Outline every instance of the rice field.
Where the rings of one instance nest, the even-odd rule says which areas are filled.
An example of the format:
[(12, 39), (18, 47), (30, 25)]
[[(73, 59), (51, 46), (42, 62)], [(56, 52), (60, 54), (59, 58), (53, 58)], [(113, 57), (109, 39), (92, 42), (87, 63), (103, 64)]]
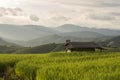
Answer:
[(39, 54), (0, 54), (0, 80), (3, 80), (4, 76), (5, 77), (9, 80), (120, 80), (120, 53), (118, 52), (113, 53), (109, 52), (102, 53), (78, 52), (69, 53), (59, 52), (55, 52), (57, 53)]

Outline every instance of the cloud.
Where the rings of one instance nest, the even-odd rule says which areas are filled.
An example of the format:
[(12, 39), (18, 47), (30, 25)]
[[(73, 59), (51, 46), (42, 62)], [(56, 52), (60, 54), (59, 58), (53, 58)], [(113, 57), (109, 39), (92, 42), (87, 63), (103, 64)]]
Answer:
[(102, 3), (101, 2), (100, 7), (120, 7), (120, 3), (112, 3), (108, 2), (106, 3)]
[(5, 24), (18, 24), (16, 25), (21, 24), (32, 24), (33, 20), (34, 22), (39, 20), (39, 18), (37, 16), (29, 14), (23, 11), (23, 9), (16, 7), (18, 8), (8, 8), (0, 7), (0, 23)]
[(119, 17), (120, 16), (120, 12), (111, 12), (110, 15), (117, 16)]
[[(120, 7), (120, 3), (119, 0), (91, 0), (93, 1), (87, 0), (82, 1), (78, 0), (62, 0), (58, 1), (56, 0), (51, 0), (55, 3), (62, 4), (63, 5), (76, 6), (89, 7)], [(49, 0), (47, 1), (51, 2)]]
[(0, 14), (0, 18), (1, 17), (4, 15)]
[(35, 15), (30, 15), (30, 18), (31, 20), (36, 22), (39, 21), (39, 17), (38, 17)]
[(108, 21), (115, 20), (115, 17), (111, 16), (107, 15), (109, 16), (105, 15), (90, 15), (90, 18), (96, 20)]
[(22, 9), (20, 8), (8, 8), (0, 7), (0, 15), (1, 17), (6, 16), (22, 16), (24, 14)]
[(62, 22), (67, 21), (71, 19), (69, 17), (61, 16), (55, 16), (51, 18), (52, 20), (57, 21), (64, 21)]
[(10, 22), (15, 24), (15, 22), (20, 24), (26, 23), (35, 24), (43, 25), (53, 27), (64, 24), (69, 23), (81, 25), (85, 25), (89, 27), (96, 26), (94, 27), (99, 27), (104, 28), (102, 27), (112, 28), (116, 28), (120, 29), (119, 25), (120, 17), (120, 1), (118, 0), (20, 0), (23, 2), (16, 8), (0, 8), (0, 18), (3, 17), (5, 18), (0, 19), (0, 22), (6, 22), (4, 21), (8, 19), (6, 18), (9, 18), (9, 22), (8, 20), (7, 22), (11, 23)]

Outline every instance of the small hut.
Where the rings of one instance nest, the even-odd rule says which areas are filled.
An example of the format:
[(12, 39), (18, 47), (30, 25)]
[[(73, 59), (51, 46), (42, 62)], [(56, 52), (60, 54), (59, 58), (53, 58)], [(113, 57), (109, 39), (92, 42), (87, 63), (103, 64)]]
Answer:
[(65, 46), (66, 52), (79, 51), (90, 51), (95, 52), (96, 49), (99, 49), (101, 52), (103, 48), (99, 46), (99, 45), (94, 42), (71, 42), (70, 40), (66, 40)]

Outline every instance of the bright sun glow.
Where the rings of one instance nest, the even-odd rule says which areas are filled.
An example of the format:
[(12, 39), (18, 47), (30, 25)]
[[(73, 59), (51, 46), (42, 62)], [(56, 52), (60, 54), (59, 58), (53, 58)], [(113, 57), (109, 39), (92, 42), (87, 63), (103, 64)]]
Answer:
[(0, 0), (0, 7), (18, 7), (16, 6), (20, 5), (20, 3), (24, 0)]

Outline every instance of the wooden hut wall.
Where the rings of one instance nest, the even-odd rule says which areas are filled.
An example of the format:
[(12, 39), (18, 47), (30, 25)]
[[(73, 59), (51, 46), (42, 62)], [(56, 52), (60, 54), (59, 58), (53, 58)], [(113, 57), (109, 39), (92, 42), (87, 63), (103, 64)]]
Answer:
[(72, 51), (95, 51), (95, 48), (74, 48), (72, 49), (70, 50)]

